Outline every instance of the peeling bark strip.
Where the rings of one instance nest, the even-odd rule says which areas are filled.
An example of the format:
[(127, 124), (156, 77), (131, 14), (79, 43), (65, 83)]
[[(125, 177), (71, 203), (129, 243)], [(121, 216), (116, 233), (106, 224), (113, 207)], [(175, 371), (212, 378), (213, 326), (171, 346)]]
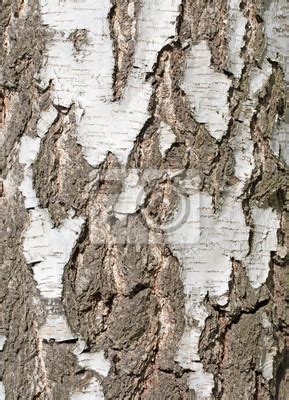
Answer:
[(288, 392), (288, 269), (289, 205), (288, 178), (288, 45), (289, 10), (287, 1), (193, 0), (60, 0), (7, 0), (1, 8), (1, 32), (0, 123), (3, 134), (1, 140), (1, 220), (4, 228), (0, 320), (0, 399), (229, 399), (285, 399)]

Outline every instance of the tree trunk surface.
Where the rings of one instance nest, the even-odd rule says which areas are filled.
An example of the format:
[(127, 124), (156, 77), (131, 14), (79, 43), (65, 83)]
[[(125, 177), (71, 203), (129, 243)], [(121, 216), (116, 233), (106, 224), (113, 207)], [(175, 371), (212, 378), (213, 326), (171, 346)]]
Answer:
[(289, 236), (288, 145), (289, 112), (288, 108), (289, 56), (288, 44), (289, 6), (285, 0), (4, 0), (1, 4), (1, 71), (0, 78), (1, 168), (1, 200), (2, 240), (0, 345), (1, 365), (0, 399), (45, 399), (66, 400), (123, 399), (261, 399), (287, 399), (289, 394), (289, 339), (288, 335), (289, 313), (285, 306), (289, 296), (288, 249)]

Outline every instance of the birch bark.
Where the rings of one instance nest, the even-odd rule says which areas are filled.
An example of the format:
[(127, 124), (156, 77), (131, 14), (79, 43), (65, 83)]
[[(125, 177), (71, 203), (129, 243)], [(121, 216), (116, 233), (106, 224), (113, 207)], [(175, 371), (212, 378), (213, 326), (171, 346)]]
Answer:
[(104, 399), (285, 399), (288, 392), (288, 267), (288, 134), (289, 120), (288, 107), (289, 57), (288, 44), (289, 8), (286, 0), (257, 1), (237, 0), (4, 0), (1, 11), (1, 79), (0, 83), (1, 141), (1, 218), (3, 222), (0, 345), (1, 364), (0, 399), (64, 399), (81, 400)]

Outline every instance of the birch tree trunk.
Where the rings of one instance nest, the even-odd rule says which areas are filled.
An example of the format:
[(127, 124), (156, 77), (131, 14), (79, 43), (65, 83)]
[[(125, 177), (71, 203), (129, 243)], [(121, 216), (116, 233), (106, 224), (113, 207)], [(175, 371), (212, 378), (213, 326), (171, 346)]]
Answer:
[(288, 399), (288, 311), (285, 306), (289, 291), (287, 263), (289, 194), (287, 190), (289, 157), (286, 145), (289, 123), (287, 104), (289, 9), (287, 0), (3, 0), (1, 10), (1, 171), (1, 217), (3, 221), (1, 300), (1, 372), (0, 399), (64, 399), (81, 400), (105, 399)]

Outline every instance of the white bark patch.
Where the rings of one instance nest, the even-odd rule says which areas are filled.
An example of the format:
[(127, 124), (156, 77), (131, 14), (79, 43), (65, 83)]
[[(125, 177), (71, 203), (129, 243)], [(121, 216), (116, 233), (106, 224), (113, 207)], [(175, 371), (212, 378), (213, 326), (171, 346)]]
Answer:
[(94, 371), (101, 375), (101, 376), (105, 377), (107, 376), (111, 366), (110, 362), (106, 359), (104, 355), (104, 351), (88, 352), (86, 351), (87, 349), (86, 341), (79, 337), (73, 352), (76, 356), (78, 360), (79, 365), (86, 370), (90, 371)]
[(251, 284), (254, 288), (258, 288), (266, 281), (269, 270), (270, 252), (277, 249), (277, 234), (276, 232), (279, 227), (280, 223), (277, 212), (270, 209), (264, 209), (254, 208), (252, 211), (252, 215), (254, 226), (255, 226), (251, 253), (246, 259), (247, 273)]
[(198, 399), (207, 399), (214, 385), (213, 376), (204, 372), (198, 352), (199, 339), (208, 315), (203, 303), (205, 296), (214, 297), (220, 305), (225, 305), (227, 301), (228, 285), (231, 273), (231, 258), (245, 261), (250, 281), (255, 289), (264, 283), (267, 277), (269, 269), (270, 252), (277, 247), (276, 231), (279, 225), (277, 214), (271, 210), (253, 209), (253, 216), (255, 227), (255, 232), (251, 253), (247, 258), (248, 248), (249, 229), (246, 225), (241, 202), (235, 196), (235, 192), (233, 188), (231, 192), (227, 194), (224, 206), (220, 212), (215, 215), (211, 201), (211, 197), (200, 193), (200, 206), (192, 211), (193, 215), (200, 216), (193, 225), (189, 219), (184, 225), (182, 231), (186, 231), (187, 236), (197, 236), (196, 229), (200, 229), (199, 242), (189, 245), (185, 241), (183, 247), (176, 238), (174, 232), (167, 234), (171, 249), (181, 262), (183, 267), (182, 276), (186, 301), (185, 311), (186, 315), (186, 327), (179, 348), (176, 360), (184, 368), (195, 371), (189, 374), (189, 383), (191, 388), (195, 390)]
[(272, 336), (272, 325), (267, 316), (264, 312), (262, 321), (262, 325), (265, 331), (271, 334), (271, 335), (266, 335), (264, 338), (264, 347), (263, 360), (261, 360), (261, 365), (262, 373), (264, 377), (267, 381), (269, 381), (274, 378), (273, 377), (274, 365), (274, 360), (277, 353), (277, 349), (274, 343)]
[(40, 338), (44, 340), (44, 339), (48, 341), (52, 339), (58, 342), (69, 341), (67, 340), (75, 339), (77, 336), (74, 335), (69, 327), (66, 319), (63, 313), (62, 314), (58, 313), (54, 313), (53, 310), (48, 308), (48, 314), (46, 318), (45, 324), (40, 328), (39, 333)]
[[(256, 97), (256, 95), (262, 90), (270, 76), (272, 72), (272, 68), (271, 64), (267, 61), (265, 60), (262, 64), (261, 68), (257, 68), (253, 69), (251, 76), (249, 87), (249, 94), (251, 99), (257, 98)], [(256, 102), (252, 103), (252, 107), (255, 106)]]
[(33, 271), (37, 286), (40, 291), (42, 297), (48, 299), (60, 299), (62, 292), (62, 278), (64, 267), (69, 260), (70, 254), (73, 247), (80, 232), (81, 225), (84, 221), (82, 217), (75, 218), (71, 215), (61, 224), (59, 228), (55, 228), (52, 223), (47, 209), (36, 208), (30, 211), (30, 225), (25, 234), (23, 245), (24, 247), (24, 255), (28, 264), (32, 264)]
[(289, 111), (287, 110), (284, 118), (276, 123), (276, 127), (272, 135), (272, 137), (270, 143), (271, 148), (273, 152), (276, 156), (281, 158), (287, 165), (289, 168), (289, 141), (288, 137), (289, 127)]
[(107, 377), (110, 367), (111, 367), (110, 362), (109, 362), (105, 359), (104, 352), (102, 351), (98, 351), (100, 352), (88, 353), (84, 352), (77, 356), (79, 364), (79, 365), (87, 370), (91, 370), (96, 372), (103, 376)]
[(120, 195), (114, 209), (116, 216), (120, 219), (124, 218), (127, 214), (133, 214), (143, 202), (145, 198), (145, 193), (143, 187), (139, 182), (139, 178), (138, 173), (136, 169), (131, 169), (128, 174), (124, 181), (124, 185), (123, 190)]
[(228, 62), (230, 70), (234, 75), (235, 77), (240, 78), (244, 62), (241, 56), (241, 49), (244, 43), (244, 39), (246, 23), (246, 19), (240, 9), (241, 0), (228, 0), (228, 57)]
[[(33, 186), (32, 175), (32, 165), (35, 160), (40, 149), (40, 144), (41, 140), (57, 117), (57, 111), (53, 107), (42, 113), (37, 125), (37, 132), (38, 136), (34, 138), (27, 136), (23, 136), (20, 143), (19, 158), (19, 162), (24, 165), (24, 176), (20, 189), (25, 200), (25, 207), (29, 209), (30, 223), (24, 235), (23, 242), (23, 251), (27, 264), (31, 265), (36, 283), (42, 298), (48, 300), (46, 307), (47, 316), (44, 325), (40, 327), (39, 334), (40, 338), (48, 340), (53, 339), (57, 341), (66, 341), (77, 337), (71, 331), (69, 327), (63, 310), (54, 311), (53, 307), (53, 303), (60, 303), (63, 289), (62, 279), (65, 265), (69, 260), (71, 252), (79, 235), (81, 227), (84, 221), (83, 217), (74, 217), (73, 211), (58, 228), (54, 227), (47, 209), (43, 209), (38, 206), (38, 200)], [(111, 364), (104, 360), (102, 351), (99, 353), (91, 353), (89, 366), (100, 373), (106, 374)], [(86, 398), (103, 398), (102, 392), (98, 383), (97, 390), (94, 382), (85, 393)], [(84, 359), (81, 364), (83, 367), (87, 366)]]
[[(175, 25), (180, 0), (164, 0), (144, 2), (141, 7), (137, 25), (138, 39), (135, 50), (134, 65), (128, 78), (128, 82), (122, 98), (119, 102), (111, 102), (114, 61), (107, 17), (111, 6), (110, 0), (105, 0), (98, 2), (91, 0), (85, 0), (81, 2), (60, 2), (56, 0), (41, 1), (41, 6), (43, 22), (55, 31), (52, 45), (48, 48), (47, 62), (42, 74), (42, 80), (45, 86), (52, 78), (54, 86), (53, 96), (56, 103), (67, 107), (73, 103), (79, 106), (83, 111), (77, 130), (78, 141), (83, 147), (84, 156), (91, 165), (95, 166), (102, 162), (109, 151), (117, 155), (121, 162), (125, 163), (134, 141), (148, 117), (147, 106), (152, 90), (150, 84), (145, 81), (145, 74), (151, 71), (159, 50), (165, 45), (169, 37), (174, 36), (175, 32)], [(73, 46), (69, 38), (70, 34), (76, 29), (87, 29), (89, 42), (81, 59), (75, 59), (73, 51)]]
[[(176, 359), (183, 367), (195, 372), (189, 373), (189, 383), (191, 388), (195, 390), (198, 399), (206, 399), (210, 394), (214, 384), (212, 375), (204, 373), (198, 352), (198, 342), (207, 317), (207, 312), (203, 305), (203, 301), (207, 293), (222, 304), (227, 302), (228, 284), (231, 272), (231, 256), (241, 260), (248, 251), (248, 240), (249, 229), (246, 225), (240, 201), (235, 201), (233, 194), (228, 194), (225, 205), (219, 214), (214, 214), (211, 196), (200, 193), (200, 206), (192, 211), (192, 214), (198, 216), (195, 225), (199, 232), (199, 241), (190, 245), (173, 245), (176, 241), (173, 231), (168, 237), (171, 249), (181, 262), (183, 268), (182, 275), (186, 300), (186, 326)], [(183, 224), (187, 231), (187, 236), (194, 235), (192, 231), (192, 224), (188, 221)]]
[(194, 243), (198, 242), (200, 234), (200, 193), (196, 192), (188, 195), (188, 197), (180, 196), (177, 207), (170, 220), (165, 224), (164, 229), (166, 234), (174, 243), (174, 247), (182, 249), (190, 246)]
[(160, 151), (163, 157), (164, 157), (167, 150), (171, 148), (172, 145), (175, 141), (176, 137), (170, 126), (169, 126), (163, 122), (162, 121), (158, 132), (159, 136), (159, 145)]
[[(210, 398), (214, 383), (212, 374), (206, 373), (203, 368), (198, 351), (199, 340), (208, 315), (203, 303), (207, 294), (222, 306), (228, 302), (228, 285), (231, 273), (231, 257), (243, 261), (246, 266), (249, 279), (253, 287), (257, 288), (265, 282), (269, 271), (270, 252), (277, 249), (277, 238), (276, 231), (279, 226), (279, 220), (276, 212), (270, 209), (263, 210), (256, 207), (251, 211), (255, 230), (249, 256), (249, 236), (250, 228), (246, 224), (245, 218), (242, 207), (241, 196), (245, 185), (251, 175), (254, 168), (253, 145), (250, 132), (250, 122), (256, 107), (258, 95), (272, 72), (266, 60), (261, 69), (257, 68), (253, 71), (250, 87), (250, 97), (244, 104), (239, 117), (240, 123), (236, 125), (236, 130), (229, 143), (233, 149), (236, 164), (235, 174), (239, 181), (224, 194), (224, 203), (220, 211), (215, 213), (212, 204), (212, 199), (208, 194), (198, 193), (199, 201), (191, 201), (191, 209), (190, 213), (195, 219), (188, 218), (178, 230), (166, 232), (166, 236), (171, 249), (175, 255), (182, 263), (182, 276), (186, 301), (185, 307), (186, 323), (184, 332), (176, 359), (182, 367), (192, 371), (189, 375), (189, 386), (195, 390), (198, 400)], [(189, 241), (189, 237), (200, 239)], [(270, 376), (268, 371), (265, 376)]]
[(5, 400), (6, 396), (5, 398), (5, 388), (3, 382), (0, 381), (0, 400)]
[(6, 336), (2, 335), (0, 335), (0, 351), (3, 351), (4, 345), (6, 341)]
[[(27, 163), (24, 169), (24, 178), (20, 188), (25, 199), (25, 206), (29, 209), (30, 219), (30, 224), (25, 233), (23, 241), (23, 251), (27, 264), (31, 265), (36, 283), (42, 298), (52, 301), (61, 300), (62, 290), (62, 279), (64, 268), (69, 259), (71, 251), (80, 232), (81, 225), (84, 221), (82, 217), (74, 218), (72, 214), (63, 222), (59, 228), (54, 228), (47, 209), (38, 208), (38, 200), (33, 188), (31, 163), (32, 159), (31, 154), (37, 155), (34, 144), (30, 137), (28, 141), (24, 137), (21, 142), (20, 155), (20, 163), (25, 161), (24, 153), (27, 148), (27, 143), (31, 143), (31, 151), (27, 151)], [(48, 304), (47, 309), (48, 314), (46, 322), (41, 328), (39, 333), (42, 338), (48, 340), (52, 338), (58, 341), (64, 341), (75, 337), (71, 332), (66, 320), (63, 314), (54, 314), (52, 308)], [(31, 192), (27, 192), (27, 188), (31, 189)], [(27, 199), (27, 195), (31, 196)]]
[(211, 53), (206, 41), (201, 41), (199, 44), (193, 45), (187, 59), (187, 67), (185, 71), (182, 86), (189, 99), (193, 111), (193, 115), (197, 122), (205, 124), (210, 134), (219, 141), (226, 132), (229, 120), (229, 109), (227, 100), (228, 92), (231, 82), (227, 76), (214, 70), (211, 66)]
[(33, 188), (32, 175), (32, 170), (31, 165), (35, 159), (39, 150), (40, 144), (40, 138), (32, 138), (28, 136), (23, 136), (20, 143), (19, 160), (20, 163), (25, 165), (24, 170), (24, 176), (20, 186), (20, 190), (23, 196), (24, 196), (24, 200), (25, 208), (30, 209), (28, 208), (33, 208), (38, 206), (38, 200), (35, 192)]
[[(24, 235), (23, 244), (24, 254), (27, 264), (31, 265), (36, 283), (42, 298), (48, 300), (46, 307), (47, 316), (44, 325), (40, 327), (39, 334), (40, 338), (48, 340), (53, 339), (60, 342), (77, 338), (71, 331), (62, 307), (58, 305), (58, 311), (54, 311), (53, 304), (61, 303), (61, 299), (63, 287), (62, 281), (64, 268), (69, 260), (71, 252), (79, 235), (84, 219), (80, 217), (75, 217), (72, 211), (59, 227), (54, 227), (47, 209), (40, 208), (33, 185), (32, 176), (32, 165), (35, 160), (40, 149), (40, 142), (57, 117), (56, 109), (52, 107), (42, 113), (37, 125), (37, 137), (22, 136), (19, 153), (19, 162), (24, 165), (24, 176), (20, 189), (25, 199), (25, 206), (29, 209), (30, 223)], [(79, 362), (82, 367), (96, 371), (103, 375), (107, 374), (111, 364), (104, 359), (103, 351), (93, 353), (86, 353), (77, 355)], [(93, 381), (82, 395), (87, 397), (74, 397), (79, 399), (104, 398), (99, 384)]]
[(41, 138), (43, 138), (49, 129), (56, 119), (58, 114), (56, 109), (55, 107), (51, 105), (47, 110), (42, 111), (39, 119), (37, 123), (37, 135)]

